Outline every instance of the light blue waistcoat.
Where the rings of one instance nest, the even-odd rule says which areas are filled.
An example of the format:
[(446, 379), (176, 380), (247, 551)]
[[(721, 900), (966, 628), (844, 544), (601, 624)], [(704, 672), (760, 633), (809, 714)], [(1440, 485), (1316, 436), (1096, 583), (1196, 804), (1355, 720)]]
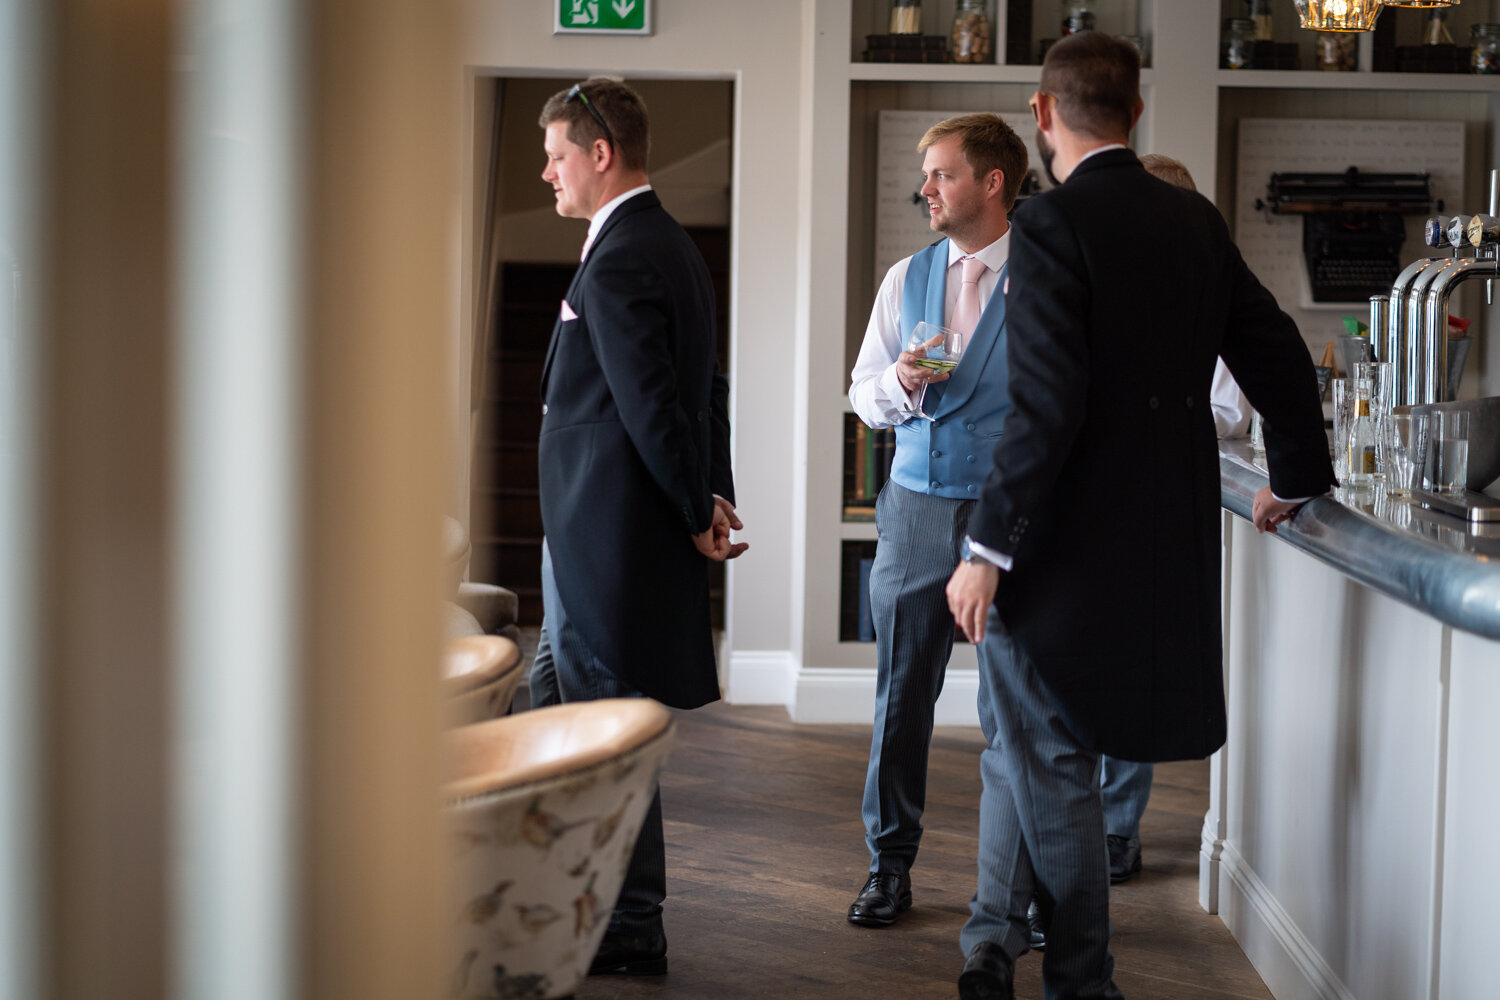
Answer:
[[(961, 362), (949, 380), (929, 386), (924, 408), (935, 420), (911, 419), (895, 427), (897, 445), (890, 478), (909, 490), (949, 498), (975, 500), (993, 464), (992, 455), (1010, 405), (1004, 324), (1005, 313), (1004, 286), (1007, 263), (972, 335)], [(900, 326), (903, 345), (919, 321), (943, 325), (949, 241), (944, 239), (913, 256), (905, 278), (900, 309)], [(935, 403), (932, 397), (941, 385), (941, 397)]]

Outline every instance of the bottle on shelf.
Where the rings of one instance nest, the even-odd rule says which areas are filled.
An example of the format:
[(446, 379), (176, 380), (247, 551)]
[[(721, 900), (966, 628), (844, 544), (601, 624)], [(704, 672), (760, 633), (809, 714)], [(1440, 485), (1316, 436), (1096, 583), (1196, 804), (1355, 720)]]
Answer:
[(990, 21), (986, 12), (986, 0), (958, 0), (951, 32), (951, 58), (954, 63), (987, 63), (992, 61), (992, 34)]
[(1061, 29), (1061, 36), (1067, 36), (1084, 30), (1094, 30), (1095, 24), (1094, 4), (1093, 0), (1065, 0), (1063, 7), (1063, 17)]
[(1253, 67), (1253, 47), (1255, 39), (1255, 22), (1249, 18), (1228, 18), (1223, 20), (1221, 28), (1220, 67), (1227, 69), (1247, 69)]
[(1272, 13), (1272, 0), (1248, 0), (1250, 9), (1250, 16), (1254, 24), (1255, 33), (1254, 37), (1256, 41), (1270, 42), (1274, 40)]
[(1470, 30), (1470, 40), (1471, 48), (1470, 69), (1472, 73), (1488, 75), (1500, 74), (1500, 23), (1475, 23)]

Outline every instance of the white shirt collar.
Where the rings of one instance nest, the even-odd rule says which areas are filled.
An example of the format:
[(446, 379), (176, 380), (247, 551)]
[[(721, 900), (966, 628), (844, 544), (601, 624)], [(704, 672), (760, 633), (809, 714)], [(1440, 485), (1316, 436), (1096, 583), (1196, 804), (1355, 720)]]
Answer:
[(591, 219), (585, 242), (581, 254), (581, 259), (586, 256), (600, 230), (616, 209), (627, 200), (641, 193), (652, 189), (650, 184), (645, 184), (629, 190), (619, 195), (600, 208)]
[(1078, 162), (1080, 164), (1089, 158), (1101, 153), (1113, 150), (1129, 148), (1123, 143), (1114, 143), (1094, 148), (1080, 158)]
[(950, 238), (948, 254), (948, 263), (950, 267), (961, 258), (968, 256), (976, 257), (985, 263), (987, 269), (992, 272), (998, 272), (1008, 260), (1010, 231), (1008, 227), (1006, 233), (992, 243), (973, 254), (965, 254)]

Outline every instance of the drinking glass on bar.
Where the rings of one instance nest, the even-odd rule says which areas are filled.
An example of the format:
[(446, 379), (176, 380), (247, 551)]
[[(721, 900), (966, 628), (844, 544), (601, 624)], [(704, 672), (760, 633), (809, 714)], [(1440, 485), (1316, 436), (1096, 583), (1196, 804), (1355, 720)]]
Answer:
[(1392, 500), (1409, 503), (1413, 490), (1421, 486), (1421, 475), (1428, 444), (1428, 419), (1426, 413), (1392, 413), (1387, 415), (1381, 426), (1381, 442), (1386, 472), (1386, 493)]
[(1335, 476), (1339, 484), (1345, 486), (1349, 485), (1348, 434), (1353, 420), (1355, 404), (1354, 379), (1344, 378), (1331, 380), (1331, 389), (1333, 404), (1333, 440), (1332, 447)]
[(1469, 427), (1469, 412), (1464, 410), (1433, 410), (1430, 415), (1429, 440), (1429, 457), (1427, 465), (1427, 488), (1434, 492), (1460, 496), (1466, 491)]
[[(1380, 430), (1394, 406), (1394, 365), (1389, 362), (1365, 361), (1353, 364), (1354, 378), (1371, 380), (1370, 413), (1375, 425), (1375, 435), (1379, 444)], [(1384, 479), (1383, 449), (1377, 447), (1377, 458), (1375, 471), (1370, 481), (1377, 483)]]
[(1374, 383), (1371, 395), (1371, 412), (1378, 419), (1391, 412), (1394, 405), (1394, 381), (1393, 364), (1389, 362), (1364, 361), (1353, 364), (1353, 378), (1368, 378)]

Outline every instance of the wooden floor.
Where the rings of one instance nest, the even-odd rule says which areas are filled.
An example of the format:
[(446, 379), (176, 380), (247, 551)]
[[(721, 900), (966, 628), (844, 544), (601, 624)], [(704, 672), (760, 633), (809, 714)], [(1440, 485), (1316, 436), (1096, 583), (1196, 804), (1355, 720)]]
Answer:
[[(578, 991), (577, 999), (650, 998), (685, 1000), (954, 997), (962, 959), (957, 941), (974, 885), (980, 783), (976, 761), (983, 742), (976, 728), (940, 728), (933, 741), (924, 841), (913, 875), (915, 907), (893, 928), (874, 930), (849, 925), (844, 913), (868, 871), (859, 812), (870, 727), (794, 725), (782, 708), (714, 706), (678, 715), (678, 739), (662, 782), (668, 858), (667, 936), (671, 971), (658, 978), (591, 977)], [(1130, 1000), (1269, 1000), (1270, 995), (1220, 921), (1197, 905), (1197, 848), (1207, 800), (1207, 763), (1159, 765), (1151, 804), (1143, 823), (1144, 873), (1111, 891), (1116, 983)], [(1027, 954), (1017, 966), (1017, 998), (1042, 1000), (1039, 954)]]

